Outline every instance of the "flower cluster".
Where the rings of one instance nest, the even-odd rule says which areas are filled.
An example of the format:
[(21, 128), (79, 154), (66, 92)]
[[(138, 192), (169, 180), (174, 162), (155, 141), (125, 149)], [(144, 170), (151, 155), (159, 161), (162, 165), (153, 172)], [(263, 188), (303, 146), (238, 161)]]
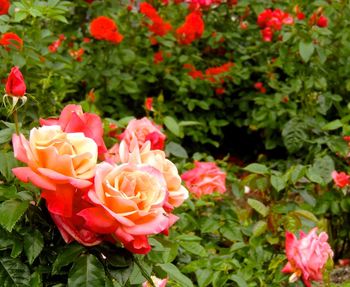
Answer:
[(144, 15), (149, 19), (151, 23), (146, 25), (148, 28), (154, 35), (161, 36), (161, 37), (167, 34), (172, 28), (171, 24), (169, 22), (165, 22), (159, 15), (156, 9), (150, 4), (146, 2), (142, 2), (140, 5), (140, 12)]
[(316, 227), (307, 234), (301, 231), (299, 241), (293, 233), (286, 232), (286, 240), (285, 245), (288, 262), (283, 269), (282, 272), (287, 273), (291, 273), (290, 282), (295, 282), (301, 277), (306, 287), (311, 287), (311, 281), (321, 281), (326, 262), (333, 257), (333, 252), (330, 246), (327, 242), (328, 236), (325, 232), (321, 232), (318, 236)]
[(195, 168), (184, 173), (181, 176), (190, 192), (193, 193), (195, 197), (199, 198), (204, 195), (211, 194), (216, 191), (223, 194), (226, 190), (226, 184), (225, 186), (226, 178), (226, 173), (220, 170), (214, 162), (201, 162), (195, 161)]
[(0, 45), (5, 47), (6, 50), (10, 50), (11, 47), (13, 47), (19, 50), (21, 50), (23, 46), (23, 40), (16, 34), (12, 32), (7, 32), (2, 35), (0, 39)]
[(117, 25), (115, 23), (112, 19), (105, 16), (101, 16), (96, 18), (90, 23), (90, 32), (93, 37), (98, 40), (104, 40), (115, 44), (119, 44), (123, 39), (123, 35), (121, 35), (118, 31)]
[[(97, 115), (83, 112), (79, 105), (67, 105), (58, 118), (40, 120), (41, 127), (31, 129), (28, 141), (22, 134), (13, 135), (14, 156), (27, 166), (14, 168), (13, 172), (19, 180), (32, 183), (41, 189), (41, 197), (45, 199), (49, 213), (59, 229), (62, 236), (67, 243), (75, 240), (84, 245), (91, 246), (105, 241), (120, 242), (131, 252), (142, 254), (149, 252), (151, 248), (148, 242), (148, 236), (160, 233), (167, 234), (169, 228), (179, 219), (171, 213), (174, 208), (180, 206), (188, 196), (188, 192), (182, 185), (176, 166), (166, 158), (164, 151), (157, 149), (151, 149), (152, 139), (165, 140), (164, 136), (155, 125), (147, 126), (146, 119), (132, 121), (126, 131), (121, 135), (122, 140), (118, 146), (117, 155), (112, 162), (111, 159), (98, 163), (99, 154), (102, 158), (107, 152), (103, 139), (102, 121)], [(153, 134), (150, 141), (146, 132)]]
[(64, 34), (61, 34), (58, 39), (53, 42), (53, 43), (48, 46), (49, 51), (52, 53), (58, 52), (57, 51), (58, 49), (61, 45), (64, 40), (66, 40), (66, 38)]
[(274, 33), (281, 30), (283, 25), (291, 25), (295, 22), (294, 21), (293, 17), (287, 13), (279, 9), (271, 10), (272, 9), (267, 9), (258, 15), (257, 23), (260, 27), (262, 29), (261, 32), (264, 41), (267, 42), (271, 42), (273, 37)]
[(187, 15), (185, 21), (176, 31), (178, 42), (183, 45), (188, 45), (190, 44), (197, 39), (201, 38), (202, 35), (204, 31), (204, 22), (202, 18), (202, 15), (200, 11), (194, 11)]

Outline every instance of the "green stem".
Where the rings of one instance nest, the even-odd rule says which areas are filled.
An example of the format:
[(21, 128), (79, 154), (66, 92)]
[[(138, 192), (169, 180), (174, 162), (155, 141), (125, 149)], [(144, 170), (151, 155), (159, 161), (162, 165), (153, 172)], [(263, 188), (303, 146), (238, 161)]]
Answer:
[(17, 110), (16, 109), (13, 111), (13, 115), (15, 126), (16, 134), (19, 135), (19, 131), (18, 118)]

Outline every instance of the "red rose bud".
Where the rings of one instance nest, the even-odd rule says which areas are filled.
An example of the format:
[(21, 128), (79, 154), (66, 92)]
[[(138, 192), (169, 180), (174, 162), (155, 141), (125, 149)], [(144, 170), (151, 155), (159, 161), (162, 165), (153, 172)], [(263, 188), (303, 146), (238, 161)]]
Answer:
[(16, 66), (12, 68), (7, 80), (5, 89), (8, 96), (21, 97), (25, 96), (26, 91), (26, 87), (23, 76), (21, 72), (17, 66)]
[(328, 18), (322, 15), (321, 15), (317, 21), (316, 25), (317, 23), (317, 27), (318, 26), (322, 28), (327, 27), (328, 25)]

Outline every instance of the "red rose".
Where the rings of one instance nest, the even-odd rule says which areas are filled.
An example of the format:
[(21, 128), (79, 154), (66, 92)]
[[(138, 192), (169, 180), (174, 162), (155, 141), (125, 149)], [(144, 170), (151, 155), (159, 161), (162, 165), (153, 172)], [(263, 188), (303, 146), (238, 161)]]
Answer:
[(4, 15), (9, 13), (8, 12), (10, 5), (10, 1), (8, 0), (0, 0), (0, 15)]
[(92, 36), (96, 39), (101, 40), (105, 40), (116, 44), (120, 43), (123, 39), (123, 35), (120, 34), (114, 21), (111, 19), (105, 16), (100, 16), (93, 20), (90, 24), (90, 32)]
[(4, 46), (6, 50), (10, 50), (10, 47), (13, 47), (19, 50), (21, 50), (23, 46), (23, 40), (16, 34), (12, 32), (7, 32), (9, 33), (4, 33), (0, 39), (0, 45)]
[(6, 85), (6, 91), (7, 95), (12, 96), (19, 97), (23, 97), (26, 91), (26, 87), (23, 76), (21, 72), (17, 66), (16, 66), (12, 68), (7, 80)]
[(318, 26), (322, 28), (327, 27), (328, 25), (328, 18), (322, 15), (321, 15), (317, 21), (317, 26)]

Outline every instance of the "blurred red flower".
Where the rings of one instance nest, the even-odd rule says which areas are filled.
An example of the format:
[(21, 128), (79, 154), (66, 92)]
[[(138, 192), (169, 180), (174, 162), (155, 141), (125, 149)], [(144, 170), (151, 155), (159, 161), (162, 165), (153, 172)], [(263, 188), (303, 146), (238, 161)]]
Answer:
[(123, 39), (123, 35), (120, 34), (115, 23), (112, 19), (105, 16), (101, 16), (96, 18), (90, 23), (90, 32), (92, 36), (96, 39), (101, 40), (105, 40), (116, 44), (120, 43)]
[(4, 15), (7, 14), (10, 6), (10, 1), (8, 0), (0, 0), (0, 15)]
[(202, 18), (202, 14), (198, 11), (194, 11), (189, 14), (186, 18), (184, 24), (179, 27), (176, 31), (177, 37), (180, 44), (186, 45), (190, 44), (197, 39), (199, 39), (202, 35), (204, 31), (204, 22)]
[(23, 40), (16, 34), (12, 32), (6, 32), (8, 33), (4, 33), (0, 39), (0, 45), (4, 46), (7, 49), (5, 50), (10, 50), (10, 47), (13, 47), (19, 50), (21, 50), (23, 46)]

